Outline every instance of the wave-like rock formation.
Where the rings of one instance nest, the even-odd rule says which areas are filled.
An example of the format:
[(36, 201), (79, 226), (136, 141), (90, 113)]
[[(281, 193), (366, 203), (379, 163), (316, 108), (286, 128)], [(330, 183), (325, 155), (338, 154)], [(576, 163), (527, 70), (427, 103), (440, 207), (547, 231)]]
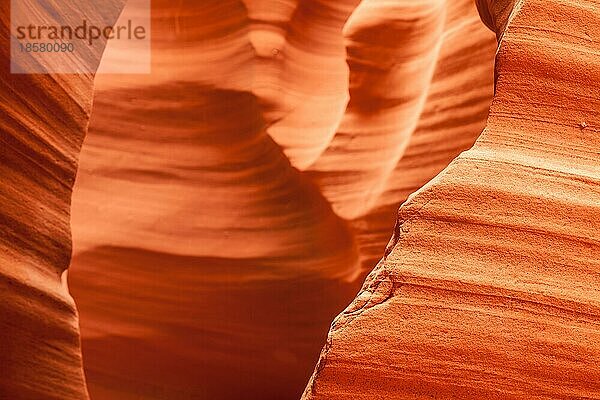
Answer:
[[(50, 399), (63, 400), (87, 399), (81, 356), (79, 330), (75, 305), (67, 289), (66, 273), (71, 253), (70, 210), (71, 195), (77, 169), (77, 159), (86, 130), (92, 106), (93, 74), (63, 75), (10, 74), (10, 3), (3, 1), (0, 5), (0, 164), (0, 200), (2, 205), (0, 214), (0, 398), (15, 400)], [(120, 1), (108, 1), (101, 7), (74, 11), (73, 16), (79, 18), (103, 18), (114, 22), (122, 5)], [(86, 60), (94, 71), (100, 58), (102, 44)], [(31, 66), (32, 59), (12, 60), (24, 71)], [(37, 16), (48, 23), (56, 23), (54, 14), (49, 13)], [(82, 61), (74, 58), (69, 61), (75, 63)]]
[(600, 157), (598, 131), (600, 116), (600, 4), (596, 1), (523, 0), (519, 1), (483, 0), (477, 2), (484, 22), (496, 31), (499, 43), (496, 59), (496, 90), (486, 128), (472, 149), (459, 155), (441, 174), (411, 196), (399, 210), (395, 230), (384, 257), (367, 279), (355, 301), (335, 320), (313, 376), (304, 393), (303, 399), (410, 399), (414, 398), (493, 399), (600, 399), (600, 297), (598, 292), (600, 261)]
[(83, 357), (90, 393), (95, 400), (200, 398), (219, 399), (298, 399), (312, 371), (332, 318), (347, 305), (387, 244), (398, 205), (474, 142), (484, 125), (493, 89), (494, 35), (480, 22), (474, 3), (466, 1), (416, 3), (402, 0), (391, 8), (363, 1), (315, 0), (179, 1), (153, 1), (153, 62), (151, 76), (98, 75), (92, 119), (83, 150), (73, 202), (74, 255), (68, 279), (81, 314)]
[[(81, 168), (73, 201), (74, 256), (69, 281), (80, 310), (85, 369), (93, 399), (157, 399), (190, 398), (228, 399), (251, 398), (275, 399), (300, 397), (331, 319), (358, 290), (349, 280), (360, 273), (356, 243), (347, 223), (337, 216), (312, 182), (294, 168), (281, 148), (268, 133), (270, 123), (260, 92), (271, 75), (256, 75), (266, 60), (257, 57), (252, 32), (256, 29), (241, 1), (182, 1), (180, 9), (171, 2), (153, 1), (153, 75), (140, 77), (105, 75), (97, 77), (93, 116), (81, 159)], [(269, 55), (274, 58), (285, 57), (283, 52)]]
[[(494, 35), (481, 23), (472, 0), (435, 1), (313, 0), (152, 0), (152, 73), (148, 75), (10, 75), (9, 70), (9, 3), (1, 3), (0, 98), (2, 233), (0, 240), (0, 398), (86, 400), (89, 392), (93, 400), (166, 399), (295, 399), (302, 395), (333, 317), (353, 298), (367, 270), (371, 270), (387, 244), (398, 205), (469, 147), (483, 129), (493, 91)], [(66, 1), (75, 20), (101, 16), (106, 21), (115, 21), (125, 1), (105, 0), (88, 10)], [(132, 52), (109, 44), (100, 69)], [(86, 59), (94, 72), (103, 50), (99, 48)], [(73, 234), (73, 256), (66, 283), (71, 247), (70, 221)], [(81, 314), (81, 341), (75, 302)]]

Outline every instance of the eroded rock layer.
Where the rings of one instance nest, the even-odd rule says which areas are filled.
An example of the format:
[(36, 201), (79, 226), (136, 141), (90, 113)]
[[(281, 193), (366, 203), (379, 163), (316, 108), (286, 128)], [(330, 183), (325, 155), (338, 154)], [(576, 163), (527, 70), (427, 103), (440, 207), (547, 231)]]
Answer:
[(553, 1), (527, 0), (515, 2), (487, 0), (478, 2), (486, 25), (495, 28), (500, 41), (496, 61), (496, 91), (486, 129), (471, 150), (463, 153), (431, 182), (411, 196), (399, 211), (395, 231), (384, 257), (368, 278), (356, 300), (334, 321), (326, 344), (303, 399), (410, 399), (415, 398), (510, 399), (540, 398), (549, 399), (600, 398), (600, 297), (598, 292), (600, 261), (600, 158), (598, 132), (600, 117), (600, 4), (596, 1)]
[(294, 399), (300, 397), (315, 363), (331, 320), (354, 296), (365, 274), (385, 249), (398, 205), (472, 144), (483, 128), (493, 89), (494, 35), (482, 25), (472, 1), (401, 1), (390, 7), (385, 2), (324, 0), (281, 1), (267, 0), (154, 1), (152, 74), (136, 76), (101, 75), (97, 78), (93, 115), (83, 151), (73, 203), (74, 256), (68, 279), (80, 311), (85, 368), (91, 395), (95, 400), (204, 398), (211, 399)]
[(74, 254), (70, 281), (82, 318), (84, 359), (91, 395), (96, 399), (162, 399), (185, 398), (235, 399), (260, 396), (263, 400), (299, 397), (331, 319), (356, 291), (356, 283), (347, 283), (360, 272), (356, 245), (347, 223), (337, 216), (312, 182), (291, 165), (289, 159), (267, 132), (270, 121), (257, 94), (269, 75), (255, 75), (259, 65), (251, 34), (254, 28), (242, 1), (184, 1), (179, 9), (170, 2), (153, 1), (153, 63), (151, 76), (99, 76), (90, 131), (81, 159), (81, 169), (73, 204)]
[[(77, 158), (85, 133), (91, 109), (93, 74), (63, 75), (10, 74), (10, 4), (4, 0), (0, 5), (0, 174), (0, 372), (0, 398), (14, 400), (50, 399), (63, 400), (82, 400), (88, 397), (83, 373), (77, 312), (66, 283), (66, 273), (71, 253), (70, 210), (71, 194), (77, 168)], [(114, 22), (122, 4), (118, 1), (107, 1), (101, 9), (82, 8), (72, 14), (78, 18), (103, 18)], [(48, 23), (56, 23), (51, 11), (37, 16)], [(25, 65), (33, 58), (14, 61), (24, 70), (32, 65)], [(86, 60), (97, 66), (100, 56), (98, 52)], [(95, 49), (101, 51), (102, 44)]]

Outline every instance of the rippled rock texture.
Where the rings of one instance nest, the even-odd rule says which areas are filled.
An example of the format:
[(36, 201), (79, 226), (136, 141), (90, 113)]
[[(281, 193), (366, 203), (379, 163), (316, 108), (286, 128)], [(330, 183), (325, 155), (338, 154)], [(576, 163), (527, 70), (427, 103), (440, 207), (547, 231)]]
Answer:
[[(0, 398), (19, 400), (46, 399), (86, 399), (87, 395), (82, 365), (79, 331), (76, 308), (67, 288), (66, 273), (71, 254), (70, 209), (71, 195), (77, 169), (77, 160), (91, 111), (93, 91), (93, 75), (10, 75), (10, 3), (3, 1), (0, 8), (0, 198)], [(122, 4), (116, 1), (105, 1), (102, 7), (88, 9), (95, 19), (101, 17), (109, 21), (115, 21)], [(100, 53), (87, 58), (94, 70), (100, 60)], [(55, 23), (53, 14), (38, 16), (49, 23)], [(82, 13), (81, 18), (91, 17)]]
[(600, 261), (600, 159), (598, 131), (600, 112), (600, 4), (596, 1), (486, 1), (478, 1), (484, 22), (498, 33), (499, 47), (496, 58), (496, 87), (487, 127), (472, 148), (455, 159), (442, 173), (414, 194), (400, 208), (394, 233), (382, 260), (369, 277), (355, 300), (335, 321), (303, 399), (408, 399), (419, 398), (468, 399), (567, 399), (600, 398), (600, 298), (598, 292)]
[[(8, 36), (2, 35), (0, 86), (1, 179), (0, 184), (0, 399), (86, 399), (103, 400), (216, 399), (321, 399), (410, 399), (414, 398), (541, 399), (600, 398), (599, 304), (597, 271), (600, 263), (600, 159), (598, 129), (600, 102), (600, 5), (597, 0), (179, 0), (152, 2), (152, 73), (148, 75), (11, 75), (8, 71)], [(115, 19), (125, 2), (102, 0), (95, 11)], [(108, 46), (103, 62), (110, 63), (124, 50)], [(2, 33), (9, 24), (9, 4), (1, 3)], [(330, 324), (355, 296), (367, 273), (366, 283), (350, 306)]]
[(493, 90), (494, 36), (481, 22), (473, 2), (367, 2), (330, 0), (292, 1), (213, 1), (153, 2), (153, 63), (151, 76), (97, 76), (95, 102), (73, 201), (74, 256), (68, 280), (80, 310), (84, 363), (93, 399), (161, 399), (184, 398), (229, 399), (296, 399), (302, 395), (332, 320), (354, 297), (366, 273), (372, 269), (389, 239), (398, 205), (472, 144), (483, 128)]

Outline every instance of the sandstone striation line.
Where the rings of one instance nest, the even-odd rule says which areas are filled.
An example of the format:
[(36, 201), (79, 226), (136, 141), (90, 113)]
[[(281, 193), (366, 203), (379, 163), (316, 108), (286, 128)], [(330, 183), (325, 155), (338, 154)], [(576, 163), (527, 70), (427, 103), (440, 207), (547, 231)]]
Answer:
[(335, 320), (313, 376), (304, 394), (304, 399), (410, 399), (414, 398), (559, 399), (600, 398), (600, 327), (600, 301), (597, 272), (600, 266), (600, 161), (598, 131), (600, 103), (600, 9), (597, 1), (554, 1), (526, 0), (518, 2), (478, 1), (485, 22), (496, 29), (500, 43), (496, 59), (496, 92), (486, 128), (472, 149), (463, 153), (432, 181), (410, 197), (398, 212), (397, 224), (384, 258), (369, 277), (354, 303)]

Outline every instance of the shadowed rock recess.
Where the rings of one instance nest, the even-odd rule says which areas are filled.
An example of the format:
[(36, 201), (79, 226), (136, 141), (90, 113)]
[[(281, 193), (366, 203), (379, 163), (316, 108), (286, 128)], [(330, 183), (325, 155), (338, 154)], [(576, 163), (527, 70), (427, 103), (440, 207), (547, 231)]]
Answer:
[(80, 311), (84, 365), (93, 399), (299, 399), (312, 372), (332, 319), (348, 304), (386, 247), (398, 205), (474, 142), (484, 126), (493, 91), (494, 36), (481, 22), (472, 1), (364, 3), (353, 0), (256, 1), (175, 1), (152, 1), (152, 74), (148, 76), (99, 75), (96, 80), (94, 108), (73, 199), (74, 254), (68, 280)]
[(456, 158), (441, 174), (415, 193), (400, 208), (394, 234), (383, 259), (368, 278), (356, 300), (335, 320), (312, 378), (304, 394), (303, 399), (404, 399), (423, 398), (466, 399), (600, 399), (600, 278), (600, 135), (600, 4), (596, 1), (551, 1), (547, 0), (501, 1), (478, 1), (483, 21), (496, 32), (500, 42), (496, 57), (496, 86), (487, 126), (473, 147)]
[[(596, 0), (152, 0), (152, 72), (147, 75), (10, 75), (9, 1), (0, 4), (0, 300), (0, 400), (161, 400), (414, 399), (565, 399), (600, 398), (600, 296), (597, 292), (600, 259), (600, 103), (600, 3)], [(63, 0), (76, 17), (115, 21), (126, 0), (101, 0), (84, 13), (75, 1)], [(137, 54), (109, 43), (103, 57), (92, 50), (85, 61), (104, 66)], [(352, 299), (369, 273), (356, 299), (330, 324)]]

